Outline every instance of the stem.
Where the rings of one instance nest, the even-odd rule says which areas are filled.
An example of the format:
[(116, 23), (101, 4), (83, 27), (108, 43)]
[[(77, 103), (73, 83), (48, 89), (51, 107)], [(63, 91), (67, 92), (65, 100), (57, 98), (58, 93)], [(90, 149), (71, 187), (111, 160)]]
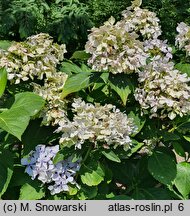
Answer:
[(169, 133), (170, 131), (170, 133), (175, 131), (176, 129), (176, 127), (174, 127), (169, 130), (168, 131)]
[(86, 154), (84, 158), (81, 163), (82, 164), (86, 161), (89, 155), (92, 148), (92, 145), (90, 145)]

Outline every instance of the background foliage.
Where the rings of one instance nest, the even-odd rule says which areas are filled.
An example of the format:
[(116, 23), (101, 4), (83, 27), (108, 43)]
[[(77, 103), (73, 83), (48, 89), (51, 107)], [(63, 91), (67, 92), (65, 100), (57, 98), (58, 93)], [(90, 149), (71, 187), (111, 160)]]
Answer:
[[(125, 10), (126, 7), (130, 6), (130, 0), (107, 0), (103, 1), (99, 0), (28, 0), (30, 1), (22, 0), (0, 0), (0, 39), (12, 39), (17, 41), (25, 39), (30, 35), (42, 32), (48, 32), (53, 38), (60, 43), (66, 43), (71, 53), (76, 49), (82, 49), (87, 39), (88, 31), (93, 25), (98, 26), (104, 23), (110, 16), (114, 16), (118, 21), (121, 17), (121, 11)], [(176, 33), (175, 29), (178, 23), (182, 20), (188, 24), (190, 24), (190, 20), (189, 16), (190, 12), (190, 2), (181, 0), (162, 0), (158, 1), (154, 0), (144, 0), (142, 6), (157, 13), (157, 15), (160, 19), (163, 32), (163, 38), (168, 39), (170, 43), (174, 42), (174, 37)]]
[(42, 32), (46, 32), (53, 36), (55, 40), (61, 43), (66, 43), (72, 52), (75, 48), (80, 48), (84, 44), (87, 39), (87, 30), (92, 26), (87, 9), (87, 6), (81, 3), (77, 0), (53, 0), (49, 1), (43, 0), (11, 0), (7, 1), (1, 0), (0, 3), (1, 12), (0, 31), (0, 36), (2, 39), (21, 40), (25, 39), (29, 36)]

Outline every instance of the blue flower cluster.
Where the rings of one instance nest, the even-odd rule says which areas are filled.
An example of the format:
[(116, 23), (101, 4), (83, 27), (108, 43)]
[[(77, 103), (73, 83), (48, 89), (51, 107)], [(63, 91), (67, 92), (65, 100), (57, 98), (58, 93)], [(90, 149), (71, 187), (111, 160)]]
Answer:
[(53, 146), (38, 145), (37, 147), (36, 145), (35, 151), (31, 151), (28, 158), (22, 158), (21, 160), (21, 164), (26, 166), (26, 168), (25, 172), (29, 174), (29, 177), (30, 175), (32, 179), (38, 178), (41, 182), (51, 184), (47, 187), (52, 195), (59, 193), (63, 191), (69, 191), (69, 187), (68, 184), (70, 184), (77, 185), (77, 184), (74, 178), (76, 174), (76, 173), (80, 168), (80, 161), (74, 162), (72, 162), (72, 158), (71, 157), (65, 160), (59, 162), (55, 164), (53, 162), (54, 157), (55, 157), (59, 150), (59, 145)]

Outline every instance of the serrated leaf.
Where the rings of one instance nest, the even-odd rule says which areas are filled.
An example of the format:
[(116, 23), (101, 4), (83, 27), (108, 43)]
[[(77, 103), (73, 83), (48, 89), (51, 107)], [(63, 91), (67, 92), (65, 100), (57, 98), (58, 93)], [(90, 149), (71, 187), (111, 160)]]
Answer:
[(20, 93), (15, 95), (15, 101), (9, 110), (3, 111), (0, 115), (0, 128), (1, 128), (21, 140), (21, 137), (29, 123), (31, 117), (37, 114), (44, 105), (44, 100), (39, 96), (33, 93), (29, 92), (23, 92), (25, 93)]
[(3, 94), (7, 83), (7, 72), (5, 68), (1, 68), (0, 71), (0, 98)]
[(182, 194), (185, 199), (187, 199), (189, 194), (190, 194), (190, 164), (187, 162), (180, 162), (182, 163), (177, 164), (177, 175), (175, 179), (174, 183), (179, 192)]
[(83, 184), (85, 184), (89, 186), (95, 186), (99, 184), (104, 180), (104, 176), (105, 174), (100, 164), (98, 163), (92, 163), (94, 164), (90, 163), (92, 164), (85, 165), (84, 164), (82, 168), (81, 169), (81, 173), (80, 171), (81, 177), (81, 181), (82, 179)]
[(120, 97), (124, 105), (126, 105), (127, 99), (129, 95), (132, 91), (133, 87), (131, 82), (127, 76), (125, 75), (127, 74), (117, 74), (115, 75), (110, 75), (109, 77), (109, 81), (108, 81), (110, 86)]
[(89, 86), (90, 82), (90, 75), (92, 74), (85, 72), (81, 72), (83, 73), (79, 73), (72, 76), (67, 79), (63, 88), (61, 97), (62, 99), (64, 98), (71, 93), (73, 93), (81, 90), (82, 89), (83, 89)]
[(37, 200), (42, 199), (45, 195), (45, 191), (44, 193), (43, 188), (41, 188), (39, 183), (31, 182), (33, 183), (27, 184), (29, 183), (25, 183), (21, 188), (20, 191), (20, 195), (19, 200)]
[(103, 153), (102, 154), (107, 158), (112, 161), (120, 163), (121, 161), (119, 157), (112, 151), (108, 150), (107, 151), (105, 150), (101, 152)]
[(176, 176), (177, 171), (176, 166), (175, 160), (170, 156), (160, 151), (155, 151), (150, 157), (148, 161), (148, 169), (152, 176), (157, 180), (162, 183), (166, 185), (171, 185), (174, 180)]
[(7, 150), (5, 150), (0, 153), (0, 199), (1, 197), (6, 191), (10, 182), (13, 172), (13, 157), (12, 153)]

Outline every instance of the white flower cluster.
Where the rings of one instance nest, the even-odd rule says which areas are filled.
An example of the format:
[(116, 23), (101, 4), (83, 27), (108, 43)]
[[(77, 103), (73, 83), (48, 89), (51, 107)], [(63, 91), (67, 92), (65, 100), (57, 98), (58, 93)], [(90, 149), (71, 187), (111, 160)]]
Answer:
[(182, 22), (178, 24), (177, 29), (178, 35), (176, 37), (175, 41), (176, 45), (178, 45), (180, 49), (184, 48), (185, 52), (186, 50), (187, 55), (190, 55), (190, 27), (186, 24), (183, 22)]
[(166, 39), (165, 41), (155, 38), (157, 39), (153, 39), (145, 40), (144, 43), (144, 51), (149, 54), (149, 59), (152, 61), (161, 61), (165, 63), (169, 62), (173, 57), (172, 52), (172, 48), (168, 46)]
[(156, 117), (158, 116), (164, 119), (167, 115), (170, 119), (174, 119), (178, 115), (182, 116), (186, 114), (190, 113), (190, 88), (188, 85), (190, 78), (187, 77), (187, 74), (181, 74), (179, 70), (174, 69), (174, 65), (172, 62), (164, 63), (161, 61), (153, 61), (145, 67), (143, 71), (138, 73), (139, 77), (138, 81), (141, 83), (141, 87), (137, 88), (135, 92), (135, 98), (140, 104), (143, 109), (150, 109), (151, 117)]
[(123, 18), (122, 22), (124, 22), (125, 30), (128, 32), (134, 32), (134, 31), (142, 36), (146, 39), (154, 39), (159, 38), (157, 37), (161, 35), (161, 28), (159, 25), (159, 20), (154, 12), (150, 12), (150, 11), (146, 9), (142, 9), (139, 7), (132, 8), (134, 7), (128, 7), (122, 14), (124, 18)]
[(68, 121), (67, 123), (59, 121), (59, 126), (56, 132), (62, 132), (62, 136), (60, 140), (60, 144), (69, 143), (75, 144), (75, 147), (80, 149), (82, 144), (87, 140), (96, 144), (98, 141), (103, 142), (108, 146), (113, 144), (114, 148), (121, 144), (126, 151), (130, 146), (131, 142), (130, 135), (136, 132), (137, 128), (134, 124), (133, 119), (127, 117), (127, 115), (123, 113), (112, 104), (107, 104), (103, 106), (99, 104), (94, 105), (90, 103), (86, 103), (79, 98), (75, 99), (72, 105), (74, 114), (73, 121)]
[(61, 100), (61, 92), (67, 78), (66, 74), (61, 72), (57, 72), (56, 68), (60, 61), (62, 61), (66, 52), (65, 45), (60, 45), (53, 43), (53, 39), (49, 35), (44, 33), (42, 33), (30, 37), (29, 36), (25, 42), (15, 43), (9, 48), (7, 52), (0, 52), (0, 67), (6, 67), (8, 74), (8, 79), (13, 83), (17, 84), (21, 81), (26, 81), (30, 79), (34, 80), (36, 78), (44, 81), (45, 82), (41, 85), (34, 83), (32, 83), (35, 92), (46, 100), (46, 105), (40, 113), (40, 117), (43, 117), (43, 125), (55, 125), (59, 119), (65, 115), (65, 108), (66, 104), (65, 100)]
[(134, 33), (135, 32), (130, 33), (125, 30), (125, 23), (121, 22), (114, 24), (115, 20), (112, 16), (104, 25), (99, 28), (92, 28), (92, 32), (88, 35), (88, 41), (85, 46), (86, 52), (92, 54), (88, 61), (88, 65), (92, 65), (92, 69), (99, 71), (109, 71), (115, 74), (124, 72), (125, 73), (131, 73), (138, 69), (146, 64), (147, 54), (143, 50), (143, 43), (138, 40), (137, 41), (138, 35)]
[(26, 168), (25, 172), (29, 174), (34, 181), (35, 177), (43, 183), (47, 183), (51, 185), (48, 188), (52, 195), (59, 193), (63, 191), (69, 191), (69, 184), (76, 185), (78, 185), (77, 184), (74, 178), (76, 174), (76, 173), (80, 168), (80, 162), (78, 161), (74, 163), (72, 161), (70, 157), (66, 160), (61, 161), (55, 164), (53, 162), (54, 157), (55, 157), (59, 150), (59, 145), (48, 147), (44, 145), (40, 145), (36, 146), (35, 151), (30, 152), (29, 157), (27, 158), (22, 158), (21, 160), (21, 164), (26, 166)]
[(54, 73), (52, 77), (49, 77), (44, 80), (44, 86), (41, 86), (35, 83), (33, 83), (34, 88), (34, 92), (38, 94), (40, 96), (45, 100), (46, 100), (46, 105), (42, 111), (41, 111), (39, 116), (43, 118), (42, 123), (45, 125), (57, 125), (60, 120), (61, 119), (66, 118), (66, 110), (65, 112), (67, 102), (66, 100), (62, 100), (61, 97), (63, 87), (68, 76), (68, 75), (62, 72), (56, 72), (58, 73)]
[(40, 34), (29, 37), (25, 42), (16, 42), (12, 44), (9, 48), (7, 52), (1, 53), (0, 58), (0, 67), (5, 67), (8, 72), (8, 79), (13, 83), (17, 84), (21, 81), (27, 81), (28, 79), (32, 79), (36, 78), (42, 80), (45, 74), (47, 78), (53, 75), (52, 74), (56, 72), (56, 67), (59, 61), (63, 60), (63, 56), (66, 51), (65, 44), (60, 45), (53, 43), (53, 39), (49, 35), (44, 33), (40, 33)]
[[(92, 54), (91, 58), (88, 60), (88, 64), (91, 65), (94, 70), (99, 71), (107, 71), (111, 72), (115, 74), (124, 72), (125, 73), (130, 73), (138, 71), (138, 69), (146, 65), (146, 60), (150, 55), (149, 51), (156, 48), (157, 52), (159, 50), (159, 54), (167, 52), (168, 58), (171, 58), (171, 49), (166, 45), (166, 41), (162, 42), (163, 41), (157, 39), (161, 34), (161, 29), (159, 25), (159, 19), (157, 18), (155, 13), (151, 12), (146, 9), (141, 9), (138, 5), (129, 7), (122, 13), (123, 16), (122, 20), (115, 23), (115, 19), (112, 17), (102, 26), (99, 28), (92, 28), (91, 32), (88, 37), (88, 41), (85, 46), (86, 52)], [(140, 40), (141, 38), (146, 39), (145, 44)]]

